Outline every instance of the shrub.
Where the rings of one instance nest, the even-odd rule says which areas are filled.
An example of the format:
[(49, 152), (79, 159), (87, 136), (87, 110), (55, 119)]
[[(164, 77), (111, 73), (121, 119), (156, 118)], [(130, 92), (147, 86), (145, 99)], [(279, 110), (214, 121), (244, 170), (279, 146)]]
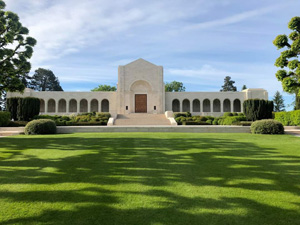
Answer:
[(37, 98), (30, 97), (22, 98), (16, 97), (18, 98), (8, 98), (7, 101), (7, 108), (8, 110), (11, 114), (11, 118), (15, 120), (26, 121), (28, 121), (32, 119), (40, 113), (40, 100)]
[(16, 120), (14, 121), (18, 120), (18, 102), (20, 98), (18, 97), (14, 97), (16, 98), (7, 98), (7, 109), (11, 114), (11, 119)]
[(0, 127), (3, 127), (9, 125), (11, 116), (10, 112), (2, 111), (0, 113)]
[(238, 116), (242, 116), (245, 117), (245, 114), (243, 113), (238, 113)]
[(228, 117), (233, 116), (233, 113), (229, 112), (225, 112), (223, 115), (224, 117)]
[(182, 122), (182, 125), (211, 125), (206, 122), (200, 121), (201, 122), (191, 121), (186, 121)]
[(242, 126), (251, 126), (253, 122), (254, 121), (241, 121), (239, 124)]
[(282, 124), (282, 123), (279, 122), (272, 119), (267, 119), (269, 120), (263, 120), (257, 121), (252, 123), (251, 128), (251, 132), (254, 134), (284, 134), (284, 128)]
[(233, 116), (238, 116), (238, 114), (239, 113), (235, 112), (234, 111)]
[(240, 116), (233, 116), (229, 117), (225, 117), (222, 121), (222, 124), (219, 125), (239, 125), (240, 123), (240, 121), (246, 121), (246, 117)]
[(28, 123), (25, 128), (25, 134), (28, 135), (46, 134), (55, 134), (56, 132), (56, 125), (54, 121), (49, 119), (42, 119), (38, 120), (34, 120)]
[(257, 120), (266, 119), (272, 118), (273, 105), (273, 101), (270, 101), (258, 99), (247, 99), (249, 100), (245, 100), (243, 104), (245, 115), (248, 121), (249, 120), (253, 121)]
[(25, 127), (27, 125), (28, 121), (10, 121), (10, 124), (9, 122), (8, 127)]
[(212, 125), (212, 123), (213, 121), (209, 119), (209, 120), (206, 121), (207, 124)]
[(300, 110), (294, 110), (296, 111), (284, 112), (276, 112), (274, 116), (274, 120), (281, 122), (284, 126), (299, 126), (300, 124)]
[(178, 117), (187, 117), (187, 113), (183, 112), (177, 112), (179, 113), (174, 113), (174, 119), (176, 119)]
[(18, 120), (23, 121), (28, 121), (32, 120), (35, 116), (39, 115), (40, 111), (40, 100), (37, 98), (29, 97), (25, 97), (27, 98), (20, 98), (18, 101)]
[(218, 125), (218, 121), (220, 121), (218, 119), (214, 119), (212, 123), (212, 125)]

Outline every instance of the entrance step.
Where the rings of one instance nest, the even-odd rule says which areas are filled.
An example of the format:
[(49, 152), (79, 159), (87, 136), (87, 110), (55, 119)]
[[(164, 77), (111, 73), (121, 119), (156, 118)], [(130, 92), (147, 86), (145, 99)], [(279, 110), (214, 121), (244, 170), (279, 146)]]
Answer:
[(122, 114), (118, 114), (116, 120), (114, 121), (114, 125), (120, 126), (143, 125), (171, 125), (170, 121), (168, 120), (164, 114), (152, 114), (140, 113), (137, 113), (133, 114), (125, 114), (127, 115)]

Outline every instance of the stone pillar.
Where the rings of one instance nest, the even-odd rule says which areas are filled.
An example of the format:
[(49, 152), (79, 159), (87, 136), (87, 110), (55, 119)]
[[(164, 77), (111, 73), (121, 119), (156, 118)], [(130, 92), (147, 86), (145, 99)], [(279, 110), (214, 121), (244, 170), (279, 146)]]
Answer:
[(223, 106), (223, 102), (225, 102), (220, 100), (220, 108), (221, 106), (220, 112), (223, 113), (224, 111)]
[(210, 101), (210, 107), (211, 105), (210, 109), (211, 107), (210, 112), (213, 113), (213, 101), (214, 100)]
[(48, 113), (48, 98), (46, 101), (44, 98), (45, 106), (45, 113)]
[(234, 112), (234, 100), (232, 101), (230, 101), (231, 107), (231, 112)]
[(66, 113), (69, 113), (69, 100), (66, 100)]
[(80, 113), (80, 100), (77, 100), (77, 113)]
[(57, 115), (58, 112), (59, 100), (57, 101), (55, 101), (55, 112)]
[(86, 101), (88, 102), (87, 107), (88, 107), (87, 112), (91, 112), (91, 101), (89, 100)]

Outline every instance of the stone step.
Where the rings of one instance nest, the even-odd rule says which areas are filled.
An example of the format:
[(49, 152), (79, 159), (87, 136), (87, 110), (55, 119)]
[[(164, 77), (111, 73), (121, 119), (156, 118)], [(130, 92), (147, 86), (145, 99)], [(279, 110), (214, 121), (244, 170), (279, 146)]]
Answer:
[(122, 114), (118, 114), (116, 120), (114, 121), (114, 125), (120, 126), (135, 125), (171, 125), (169, 120), (166, 118), (164, 114), (148, 114), (140, 113), (138, 114), (125, 114), (127, 115)]
[(0, 137), (14, 136), (17, 135), (23, 134), (23, 132), (15, 131), (1, 131), (0, 133)]

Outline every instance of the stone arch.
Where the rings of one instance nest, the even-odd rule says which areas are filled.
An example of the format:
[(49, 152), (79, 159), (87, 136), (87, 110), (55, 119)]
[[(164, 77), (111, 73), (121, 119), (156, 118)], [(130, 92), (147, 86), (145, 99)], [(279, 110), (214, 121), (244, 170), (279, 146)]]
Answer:
[(175, 112), (180, 112), (180, 101), (178, 99), (174, 99), (172, 102), (172, 111)]
[(219, 99), (214, 99), (213, 104), (213, 112), (221, 112), (221, 103)]
[(71, 99), (69, 102), (69, 112), (72, 113), (76, 113), (77, 111), (77, 101), (75, 99)]
[(97, 99), (93, 99), (91, 102), (90, 111), (93, 112), (98, 112), (99, 107), (99, 103)]
[(241, 101), (239, 99), (235, 99), (233, 103), (234, 112), (241, 112)]
[(194, 99), (193, 102), (193, 112), (200, 112), (200, 101), (198, 99)]
[(188, 99), (184, 99), (182, 104), (183, 110), (183, 112), (190, 112), (190, 101)]
[(48, 113), (55, 113), (56, 111), (56, 103), (54, 99), (50, 99), (49, 101), (48, 99)]
[(40, 113), (45, 113), (45, 101), (42, 99), (40, 99)]
[(203, 112), (211, 112), (211, 108), (210, 101), (209, 99), (205, 99), (203, 102)]
[(150, 83), (148, 81), (142, 80), (139, 80), (135, 81), (131, 84), (130, 89), (131, 91), (136, 92), (148, 92), (152, 91), (152, 87)]
[(231, 112), (231, 103), (229, 99), (225, 99), (223, 103), (223, 112)]
[(58, 103), (58, 112), (63, 113), (67, 112), (66, 111), (66, 100), (64, 99), (60, 99)]
[(109, 101), (107, 99), (103, 99), (105, 100), (102, 100), (101, 105), (101, 112), (109, 112)]
[(80, 111), (81, 113), (88, 112), (88, 101), (86, 99), (82, 99), (80, 102)]

